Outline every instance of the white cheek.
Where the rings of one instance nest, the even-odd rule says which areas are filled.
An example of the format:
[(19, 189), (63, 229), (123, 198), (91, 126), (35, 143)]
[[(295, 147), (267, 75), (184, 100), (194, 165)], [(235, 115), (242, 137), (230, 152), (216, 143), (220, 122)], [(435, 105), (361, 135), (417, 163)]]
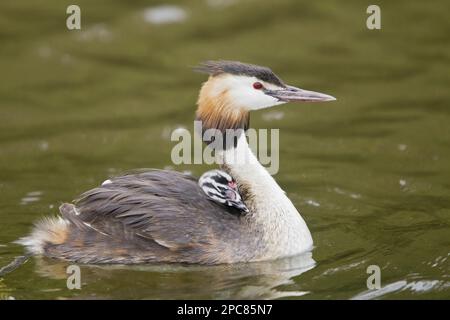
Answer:
[(265, 94), (262, 90), (258, 90), (250, 86), (249, 88), (247, 87), (234, 88), (230, 93), (232, 101), (236, 101), (241, 105), (251, 110), (255, 110), (262, 109), (277, 105), (283, 104), (284, 102)]
[(265, 94), (261, 91), (258, 92), (262, 92), (256, 97), (255, 102), (254, 104), (249, 106), (249, 109), (254, 110), (262, 109), (278, 105), (286, 103), (283, 101), (278, 100), (278, 99)]

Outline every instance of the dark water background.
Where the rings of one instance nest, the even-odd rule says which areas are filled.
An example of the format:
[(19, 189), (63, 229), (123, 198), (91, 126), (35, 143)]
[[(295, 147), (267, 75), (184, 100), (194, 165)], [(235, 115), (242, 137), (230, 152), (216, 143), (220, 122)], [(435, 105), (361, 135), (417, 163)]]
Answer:
[[(280, 128), (280, 171), (275, 177), (303, 215), (316, 242), (312, 255), (261, 264), (208, 267), (193, 266), (82, 267), (82, 290), (69, 291), (66, 287), (66, 263), (33, 257), (15, 271), (0, 279), (0, 298), (72, 298), (320, 298), (450, 298), (450, 92), (449, 1), (377, 1), (382, 10), (382, 30), (370, 31), (365, 26), (367, 1), (308, 1), (218, 0), (170, 2), (181, 10), (173, 23), (154, 25), (148, 9), (163, 4), (155, 1), (77, 1), (82, 10), (82, 31), (69, 31), (65, 28), (66, 8), (71, 2), (64, 0), (30, 1), (1, 1), (0, 10), (0, 267), (23, 253), (23, 248), (10, 242), (26, 234), (35, 220), (44, 215), (56, 215), (59, 204), (100, 183), (108, 177), (133, 168), (171, 166), (169, 132), (180, 126), (191, 128), (197, 92), (205, 76), (192, 73), (189, 67), (203, 60), (223, 58), (268, 65), (288, 83), (334, 95), (339, 101), (328, 104), (288, 105), (252, 114), (252, 125), (257, 128)], [(367, 292), (368, 265), (379, 265), (383, 290)], [(196, 165), (175, 167), (199, 175), (209, 167)]]

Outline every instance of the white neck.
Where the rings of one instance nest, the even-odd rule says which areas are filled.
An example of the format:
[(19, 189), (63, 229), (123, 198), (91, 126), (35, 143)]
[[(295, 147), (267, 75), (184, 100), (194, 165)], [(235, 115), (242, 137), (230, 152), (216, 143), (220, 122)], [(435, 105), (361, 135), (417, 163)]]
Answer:
[(249, 147), (245, 136), (243, 133), (238, 140), (236, 147), (223, 151), (218, 152), (219, 160), (223, 161), (224, 167), (238, 183), (244, 194), (246, 204), (250, 212), (245, 218), (253, 230), (259, 237), (257, 246), (259, 251), (254, 260), (266, 260), (295, 255), (308, 250), (312, 248), (312, 238), (306, 224), (292, 203), (286, 196), (284, 192), (268, 172), (259, 162)]

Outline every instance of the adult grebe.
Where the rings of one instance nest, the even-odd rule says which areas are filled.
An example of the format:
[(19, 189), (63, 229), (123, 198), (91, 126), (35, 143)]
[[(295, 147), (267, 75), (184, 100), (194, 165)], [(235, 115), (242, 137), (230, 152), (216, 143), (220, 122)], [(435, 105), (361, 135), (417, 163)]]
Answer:
[[(31, 253), (81, 263), (112, 263), (125, 264), (159, 262), (169, 262), (211, 264), (261, 261), (296, 255), (310, 249), (313, 242), (306, 224), (291, 202), (272, 177), (258, 161), (249, 148), (245, 135), (241, 134), (233, 143), (227, 143), (217, 153), (222, 169), (234, 178), (249, 212), (241, 215), (230, 214), (233, 209), (210, 200), (199, 185), (197, 179), (178, 172), (163, 170), (155, 170), (116, 177), (82, 195), (72, 204), (63, 204), (60, 208), (61, 216), (56, 218), (45, 218), (37, 224), (30, 235), (19, 240)], [(227, 129), (248, 129), (250, 111), (282, 104), (292, 101), (330, 101), (336, 99), (328, 95), (304, 90), (286, 85), (268, 68), (231, 61), (210, 61), (203, 64), (196, 70), (210, 74), (209, 79), (203, 84), (198, 101), (197, 118), (203, 122), (203, 129), (216, 129), (223, 132)], [(236, 156), (243, 157), (248, 161), (236, 161)]]

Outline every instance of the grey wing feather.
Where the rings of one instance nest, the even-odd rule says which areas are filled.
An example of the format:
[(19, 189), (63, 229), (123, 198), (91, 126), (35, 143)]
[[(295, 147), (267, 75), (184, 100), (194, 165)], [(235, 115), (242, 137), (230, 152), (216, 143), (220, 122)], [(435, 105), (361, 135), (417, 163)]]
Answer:
[(79, 229), (81, 230), (85, 230), (87, 229), (87, 225), (83, 223), (83, 221), (78, 217), (79, 213), (76, 208), (73, 204), (65, 203), (59, 207), (59, 211), (60, 211), (62, 217), (70, 222), (74, 225)]
[(79, 213), (76, 217), (96, 229), (109, 235), (118, 229), (110, 230), (114, 224), (118, 224), (137, 235), (147, 239), (151, 239), (160, 245), (170, 249), (178, 249), (198, 245), (206, 245), (221, 242), (217, 237), (222, 234), (227, 234), (225, 236), (238, 238), (240, 225), (239, 217), (230, 213), (229, 209), (210, 201), (198, 185), (194, 177), (177, 172), (162, 170), (155, 170), (146, 172), (125, 175), (111, 179), (111, 183), (106, 184), (82, 194), (75, 202), (76, 207)]

